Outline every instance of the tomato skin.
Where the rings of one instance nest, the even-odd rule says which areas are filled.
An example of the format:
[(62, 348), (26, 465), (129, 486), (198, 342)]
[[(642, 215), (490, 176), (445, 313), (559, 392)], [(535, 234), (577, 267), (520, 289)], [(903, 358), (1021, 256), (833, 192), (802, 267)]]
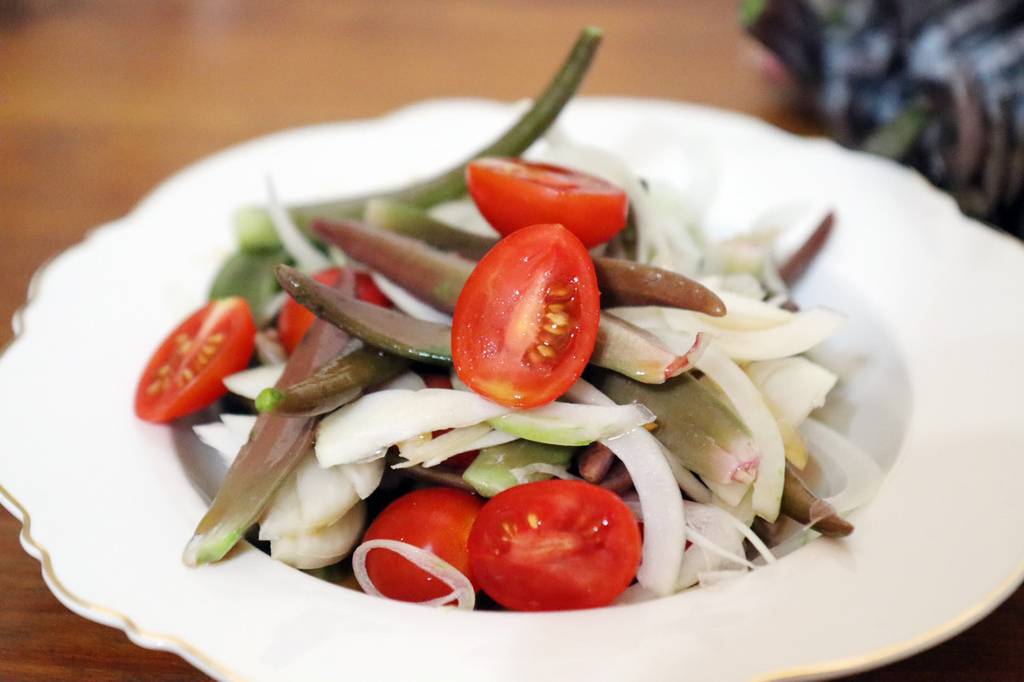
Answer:
[(528, 162), (521, 159), (492, 157), (478, 159), (467, 165), (466, 176), (468, 189), (479, 211), (500, 234), (507, 235), (523, 227), (540, 223), (560, 223), (576, 235), (589, 248), (608, 241), (625, 227), (628, 211), (628, 198), (624, 191), (603, 179), (578, 171), (554, 165)]
[(600, 296), (593, 262), (580, 240), (560, 225), (533, 225), (504, 238), (481, 259), (462, 289), (453, 316), (452, 339), (453, 364), (460, 379), (471, 389), (492, 400), (514, 408), (527, 408), (546, 404), (564, 393), (580, 376), (592, 354), (596, 342), (600, 312)]
[(155, 423), (166, 423), (212, 404), (227, 392), (222, 379), (247, 367), (254, 349), (256, 328), (247, 302), (238, 296), (211, 302), (192, 314), (164, 339), (147, 364), (140, 378), (135, 397), (135, 413), (141, 419)]
[(393, 303), (378, 287), (370, 275), (364, 272), (356, 272), (356, 297), (360, 300), (377, 305), (381, 307), (389, 308), (393, 308)]
[[(279, 312), (277, 325), (281, 341), (289, 353), (292, 353), (304, 337), (315, 320), (314, 314), (290, 297)], [(356, 298), (384, 307), (391, 307), (392, 303), (380, 290), (367, 273), (360, 272), (356, 274)], [(341, 268), (333, 267), (315, 274), (314, 279), (322, 284), (333, 287), (337, 285), (343, 274)]]
[(562, 610), (592, 608), (608, 605), (627, 588), (634, 577), (641, 558), (641, 538), (635, 518), (622, 500), (608, 490), (580, 481), (551, 480), (512, 487), (489, 500), (480, 512), (469, 538), (470, 563), (477, 584), (492, 598), (506, 608), (523, 611)]
[[(401, 541), (431, 551), (473, 580), (468, 559), (467, 539), (482, 504), (481, 499), (467, 492), (450, 488), (438, 487), (417, 490), (398, 498), (381, 512), (366, 531), (363, 540), (388, 539)], [(392, 599), (416, 602), (442, 597), (451, 591), (450, 587), (420, 569), (401, 556), (387, 550), (375, 549), (367, 555), (366, 566), (369, 577), (381, 593)]]

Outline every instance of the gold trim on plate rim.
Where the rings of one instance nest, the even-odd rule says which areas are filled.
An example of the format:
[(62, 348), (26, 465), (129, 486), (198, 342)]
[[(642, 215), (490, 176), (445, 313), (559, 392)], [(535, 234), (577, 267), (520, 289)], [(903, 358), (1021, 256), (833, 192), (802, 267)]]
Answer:
[[(952, 637), (979, 621), (1006, 600), (1024, 581), (1024, 559), (1017, 569), (979, 602), (952, 619), (913, 638), (863, 655), (776, 670), (752, 678), (752, 682), (776, 682), (837, 676), (844, 673), (853, 673), (890, 663), (915, 654)], [(221, 679), (234, 681), (245, 679), (203, 653), (195, 646), (177, 637), (143, 629), (128, 616), (116, 610), (87, 600), (71, 592), (55, 574), (50, 552), (31, 536), (31, 518), (27, 509), (0, 482), (0, 496), (18, 511), (22, 525), (20, 536), (23, 545), (37, 551), (45, 583), (61, 601), (74, 603), (80, 610), (98, 616), (88, 619), (105, 624), (98, 619), (104, 617), (117, 621), (119, 627), (137, 645), (150, 649), (163, 649), (177, 654), (190, 663), (197, 662)], [(91, 229), (81, 241), (56, 254), (41, 265), (32, 276), (24, 305), (15, 312), (12, 321), (13, 337), (0, 351), (0, 360), (24, 331), (24, 313), (36, 297), (37, 290), (44, 274), (59, 257), (80, 246), (94, 233), (118, 224), (123, 218)], [(81, 616), (89, 618), (85, 614), (71, 609)]]

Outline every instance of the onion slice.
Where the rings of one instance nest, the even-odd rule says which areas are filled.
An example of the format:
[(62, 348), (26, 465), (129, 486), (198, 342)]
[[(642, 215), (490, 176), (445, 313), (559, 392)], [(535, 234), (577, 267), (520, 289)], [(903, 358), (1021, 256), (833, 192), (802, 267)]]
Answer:
[(838, 513), (845, 513), (860, 506), (875, 496), (882, 480), (882, 471), (872, 457), (831, 428), (814, 419), (807, 419), (801, 426), (800, 430), (812, 455), (819, 464), (829, 488), (829, 496), (824, 498)]
[(680, 489), (696, 502), (710, 503), (712, 499), (712, 492), (695, 474), (688, 469), (658, 441), (658, 444), (665, 458)]
[[(637, 573), (637, 581), (645, 588), (659, 595), (666, 595), (675, 591), (686, 538), (686, 529), (682, 495), (666, 456), (657, 440), (644, 428), (635, 428), (617, 437), (601, 441), (622, 461), (632, 479), (641, 504), (645, 527), (641, 563)], [(586, 404), (599, 405), (615, 405), (613, 401), (595, 387), (581, 379), (574, 384), (566, 394), (569, 399)]]
[(450, 325), (453, 319), (448, 315), (433, 308), (415, 297), (405, 289), (378, 273), (371, 273), (371, 278), (381, 291), (400, 310), (413, 318)]
[(458, 609), (471, 610), (475, 607), (475, 588), (466, 576), (450, 564), (431, 552), (416, 546), (396, 540), (384, 539), (376, 539), (367, 541), (359, 545), (353, 554), (352, 563), (354, 575), (361, 589), (371, 596), (384, 597), (371, 580), (366, 567), (366, 559), (369, 552), (375, 549), (391, 551), (403, 557), (427, 573), (449, 586), (453, 591), (449, 594), (435, 599), (419, 602), (420, 605), (443, 606), (456, 598)]
[(279, 537), (271, 540), (271, 557), (294, 567), (307, 570), (320, 568), (337, 563), (351, 552), (358, 541), (365, 525), (366, 512), (364, 503), (359, 503), (333, 524), (317, 530)]
[(300, 230), (280, 203), (272, 178), (267, 174), (266, 185), (268, 214), (284, 248), (295, 260), (299, 268), (308, 273), (314, 273), (331, 267), (331, 261), (315, 248), (312, 244)]
[(247, 440), (257, 417), (248, 415), (240, 415), (222, 414), (220, 421), (192, 426), (193, 430), (201, 442), (217, 451), (228, 466), (232, 463)]
[(629, 321), (643, 327), (665, 340), (675, 352), (685, 351), (678, 343), (672, 344), (671, 335), (665, 336), (664, 331), (684, 332), (691, 334), (706, 332), (712, 335), (723, 350), (734, 360), (745, 361), (770, 360), (804, 353), (832, 336), (845, 323), (845, 316), (837, 312), (823, 308), (819, 308), (793, 314), (789, 320), (776, 326), (738, 330), (718, 321), (730, 317), (718, 318), (678, 309), (651, 307), (619, 307), (607, 311)]
[(761, 454), (761, 460), (753, 487), (753, 509), (760, 516), (771, 523), (777, 519), (780, 509), (785, 473), (785, 450), (776, 419), (757, 388), (750, 379), (716, 344), (711, 344), (696, 365), (720, 388), (729, 400), (737, 414), (750, 430)]
[[(395, 470), (423, 464), (428, 467), (436, 465), (457, 454), (515, 440), (515, 436), (496, 431), (487, 424), (483, 423), (454, 429), (435, 438), (431, 438), (429, 433), (424, 437), (410, 439), (399, 444), (400, 455), (408, 461), (392, 465)], [(499, 434), (498, 439), (494, 438), (492, 434)]]
[(533, 481), (532, 475), (537, 474), (541, 474), (564, 480), (583, 480), (567, 472), (567, 468), (543, 462), (537, 462), (512, 469), (509, 471), (519, 484), (525, 484)]
[(795, 428), (799, 426), (809, 415), (812, 411), (824, 405), (827, 395), (838, 381), (837, 375), (817, 364), (803, 357), (791, 357), (775, 360), (751, 363), (746, 369), (747, 374), (759, 389), (780, 420)]
[(275, 386), (283, 373), (285, 364), (278, 365), (265, 365), (237, 372), (228, 376), (223, 379), (224, 385), (233, 393), (252, 400), (256, 399), (260, 392), (267, 388)]

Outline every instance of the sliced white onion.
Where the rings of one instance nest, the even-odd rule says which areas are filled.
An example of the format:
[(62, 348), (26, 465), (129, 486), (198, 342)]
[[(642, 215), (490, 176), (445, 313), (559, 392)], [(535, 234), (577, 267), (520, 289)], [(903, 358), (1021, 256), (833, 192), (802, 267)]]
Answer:
[(215, 450), (229, 466), (233, 462), (239, 451), (244, 445), (247, 440), (239, 438), (228, 426), (221, 422), (193, 425), (193, 430), (201, 442)]
[(688, 274), (695, 274), (701, 262), (701, 253), (690, 231), (689, 219), (693, 218), (679, 188), (657, 181), (651, 181), (646, 188), (638, 177), (624, 162), (621, 157), (595, 147), (575, 143), (561, 130), (553, 130), (546, 137), (549, 146), (539, 152), (542, 160), (586, 171), (610, 181), (619, 186), (628, 195), (637, 230), (637, 258), (642, 262)]
[(752, 509), (760, 516), (773, 523), (779, 515), (785, 472), (785, 450), (776, 420), (757, 388), (747, 376), (714, 342), (698, 362), (697, 367), (716, 383), (729, 400), (737, 414), (750, 430), (761, 454), (761, 460), (753, 487)]
[(751, 231), (772, 231), (778, 235), (774, 243), (775, 258), (779, 262), (785, 262), (804, 244), (831, 211), (830, 206), (818, 199), (788, 201), (774, 205), (757, 217), (750, 226)]
[(407, 371), (377, 386), (374, 392), (388, 390), (410, 390), (415, 391), (427, 388), (426, 383), (420, 375), (411, 371)]
[[(616, 438), (600, 441), (622, 461), (632, 479), (641, 504), (645, 527), (641, 564), (637, 572), (637, 580), (645, 588), (659, 595), (666, 595), (675, 591), (686, 538), (686, 529), (683, 502), (680, 490), (666, 456), (657, 440), (644, 428), (636, 428)], [(567, 394), (568, 399), (591, 405), (615, 405), (614, 401), (584, 380), (578, 380)]]
[(450, 603), (453, 599), (457, 601), (458, 608), (471, 611), (475, 605), (475, 591), (469, 579), (457, 569), (433, 553), (410, 544), (394, 540), (377, 539), (364, 542), (357, 547), (353, 555), (352, 562), (354, 575), (359, 585), (364, 592), (373, 596), (384, 597), (371, 580), (366, 568), (366, 557), (371, 550), (387, 550), (398, 554), (419, 568), (450, 587), (453, 591), (448, 595), (419, 603), (423, 605), (440, 606)]
[(759, 279), (748, 273), (733, 273), (735, 274), (712, 275), (701, 278), (700, 282), (720, 295), (724, 293), (732, 294), (755, 301), (761, 301), (766, 297), (767, 292)]
[(479, 211), (471, 198), (465, 198), (442, 203), (431, 208), (428, 212), (430, 216), (446, 224), (466, 231), (471, 234), (499, 238), (500, 236), (489, 224)]
[(572, 446), (586, 445), (595, 441), (615, 437), (635, 428), (655, 421), (655, 415), (643, 405), (637, 403), (629, 405), (614, 405), (575, 404), (560, 402), (555, 402), (528, 410), (514, 411), (488, 421), (495, 428), (525, 439), (543, 443)]
[(254, 401), (261, 391), (274, 386), (280, 378), (284, 370), (284, 364), (278, 365), (266, 365), (244, 370), (228, 376), (223, 379), (223, 383), (231, 392)]
[(433, 460), (442, 461), (447, 458), (466, 451), (477, 449), (474, 444), (493, 430), (488, 424), (484, 423), (454, 429), (435, 438), (431, 438), (429, 434), (424, 434), (419, 438), (411, 439), (400, 444), (399, 449), (401, 456), (407, 460), (392, 467), (396, 469), (412, 467)]
[(735, 519), (746, 527), (749, 528), (754, 521), (756, 516), (753, 510), (752, 503), (752, 490), (748, 490), (746, 494), (734, 505), (729, 504), (716, 495), (711, 503), (729, 513)]
[(276, 538), (270, 541), (272, 558), (297, 568), (307, 570), (328, 566), (339, 562), (352, 551), (362, 534), (366, 518), (366, 509), (364, 503), (359, 503), (333, 524), (319, 530)]
[(385, 390), (371, 393), (327, 416), (320, 423), (315, 444), (316, 454), (322, 466), (362, 461), (373, 458), (381, 449), (427, 432), (473, 425), (506, 413), (508, 408), (489, 401), (473, 393), (443, 389)]
[(739, 505), (749, 491), (751, 486), (751, 481), (731, 481), (728, 483), (722, 483), (710, 480), (705, 483), (715, 497), (731, 507), (735, 507)]
[(280, 204), (272, 178), (268, 174), (266, 181), (267, 201), (268, 213), (284, 249), (292, 256), (301, 270), (310, 273), (316, 272), (332, 267), (329, 259), (316, 249), (295, 224), (288, 213)]
[(424, 468), (429, 468), (438, 465), (450, 457), (465, 452), (487, 448), (512, 442), (516, 437), (512, 435), (492, 428), (489, 432), (467, 446), (460, 452), (440, 455), (423, 463)]
[[(770, 360), (804, 353), (832, 336), (845, 323), (845, 317), (837, 312), (822, 308), (815, 309), (793, 314), (789, 321), (772, 327), (739, 331), (725, 326), (714, 318), (690, 311), (671, 308), (625, 307), (609, 309), (610, 312), (647, 329), (667, 342), (674, 351), (681, 352), (680, 343), (672, 344), (671, 337), (664, 334), (665, 329), (693, 334), (705, 331), (713, 336), (720, 347), (734, 360), (745, 361)], [(658, 322), (657, 314), (663, 315), (663, 321)]]
[(195, 425), (193, 431), (203, 443), (217, 451), (228, 465), (232, 463), (241, 449), (247, 441), (257, 418), (253, 415), (221, 414), (219, 422)]
[(761, 392), (780, 420), (795, 428), (799, 426), (809, 415), (812, 411), (824, 405), (827, 395), (836, 384), (838, 377), (827, 369), (803, 357), (791, 357), (752, 363), (746, 367), (746, 372)]
[(826, 425), (814, 419), (807, 419), (801, 426), (800, 430), (814, 458), (818, 462), (829, 490), (828, 496), (823, 498), (840, 514), (855, 509), (874, 497), (882, 481), (882, 471), (874, 459), (847, 439)]
[(729, 327), (738, 330), (751, 330), (771, 327), (786, 323), (792, 319), (794, 313), (767, 302), (723, 290), (715, 292), (725, 304), (727, 311), (727, 315), (715, 319), (724, 327)]
[(246, 440), (248, 439), (254, 427), (257, 420), (257, 415), (239, 414), (230, 414), (226, 413), (220, 415), (221, 421), (239, 438)]
[(442, 323), (450, 325), (453, 320), (450, 316), (433, 308), (420, 300), (401, 287), (385, 277), (375, 272), (370, 275), (374, 282), (385, 296), (401, 311), (414, 318), (427, 321)]
[(539, 474), (565, 480), (582, 480), (568, 472), (567, 468), (543, 462), (537, 462), (514, 468), (509, 471), (518, 484), (523, 484), (535, 481), (534, 475)]
[(383, 459), (377, 459), (369, 462), (353, 463), (338, 466), (348, 479), (359, 498), (365, 500), (376, 490), (380, 483), (384, 472), (385, 464)]
[(755, 565), (744, 557), (740, 556), (737, 552), (732, 552), (718, 545), (714, 542), (692, 528), (687, 528), (687, 538), (693, 545), (718, 556), (732, 563), (751, 568), (755, 568)]
[(359, 502), (360, 498), (350, 480), (339, 467), (322, 468), (310, 453), (303, 458), (277, 491), (268, 506), (260, 523), (259, 539), (267, 540), (310, 532), (333, 524)]
[(693, 473), (684, 467), (680, 461), (665, 448), (662, 444), (658, 442), (660, 448), (680, 489), (692, 499), (698, 502), (709, 503), (712, 499), (712, 493), (704, 483)]
[(684, 589), (698, 582), (698, 574), (703, 572), (744, 567), (750, 563), (744, 558), (743, 534), (736, 526), (735, 520), (725, 511), (715, 506), (686, 501), (684, 505), (686, 510), (687, 539), (693, 544), (684, 553), (679, 569), (678, 580), (678, 589)]

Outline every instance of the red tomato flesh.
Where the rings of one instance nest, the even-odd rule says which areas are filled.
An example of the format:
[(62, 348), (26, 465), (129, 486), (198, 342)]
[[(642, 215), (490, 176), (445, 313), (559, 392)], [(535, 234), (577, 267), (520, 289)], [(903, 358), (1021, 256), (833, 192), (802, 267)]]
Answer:
[[(468, 558), (467, 539), (482, 504), (479, 498), (469, 493), (451, 488), (425, 488), (406, 494), (393, 502), (381, 512), (366, 531), (363, 540), (388, 539), (401, 541), (430, 551), (473, 580)], [(441, 597), (451, 592), (451, 588), (399, 555), (383, 549), (374, 549), (367, 555), (366, 566), (369, 577), (381, 593), (392, 599), (415, 602)]]
[(253, 351), (256, 331), (251, 312), (246, 301), (238, 296), (212, 302), (192, 314), (165, 339), (149, 361), (140, 378), (135, 397), (135, 412), (140, 419), (157, 423), (165, 423), (208, 406), (227, 392), (222, 379), (247, 367)]
[(636, 519), (623, 501), (614, 494), (597, 486), (579, 481), (552, 480), (515, 486), (497, 495), (484, 505), (469, 536), (469, 558), (476, 584), (498, 603), (509, 609), (524, 611), (583, 609), (608, 605), (631, 584), (641, 559), (641, 538)]
[(473, 390), (497, 402), (519, 409), (546, 404), (564, 393), (578, 379), (589, 360), (596, 342), (600, 311), (599, 291), (593, 262), (580, 240), (559, 224), (528, 226), (503, 239), (481, 259), (460, 293), (453, 316), (452, 339), (453, 364), (460, 379)]
[[(293, 352), (310, 328), (315, 320), (314, 314), (290, 297), (279, 312), (277, 325), (281, 341), (289, 353)], [(361, 300), (384, 307), (391, 307), (392, 303), (379, 289), (368, 274), (359, 271), (356, 275), (356, 297)], [(342, 274), (341, 268), (330, 268), (314, 275), (315, 280), (328, 286), (337, 286)]]
[(506, 235), (524, 227), (540, 223), (560, 223), (572, 232), (589, 248), (607, 241), (625, 227), (628, 210), (628, 197), (622, 189), (600, 178), (578, 171), (548, 164), (532, 163), (520, 158), (480, 158), (467, 165), (466, 175), (468, 190), (484, 218), (500, 233)]
[(381, 307), (389, 308), (393, 308), (393, 303), (380, 289), (369, 274), (364, 272), (356, 272), (356, 297), (360, 300), (377, 305)]

